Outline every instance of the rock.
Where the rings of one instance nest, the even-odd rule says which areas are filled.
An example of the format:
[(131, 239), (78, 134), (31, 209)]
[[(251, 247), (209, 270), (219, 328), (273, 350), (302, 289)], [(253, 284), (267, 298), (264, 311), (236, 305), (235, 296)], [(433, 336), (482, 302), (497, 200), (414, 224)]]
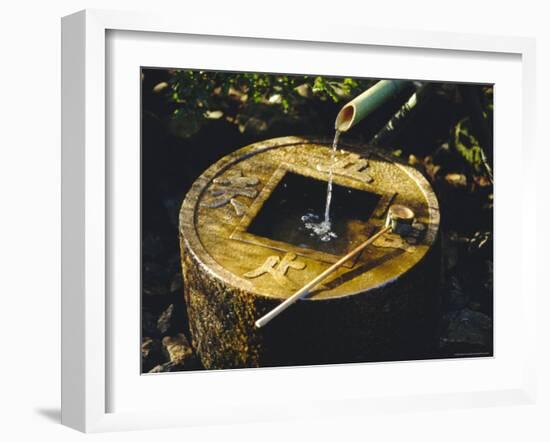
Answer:
[(487, 187), (492, 185), (492, 184), (491, 180), (487, 177), (482, 175), (483, 176), (476, 176), (478, 175), (474, 176), (474, 182), (480, 187)]
[(448, 328), (447, 337), (443, 340), (447, 344), (463, 344), (487, 347), (491, 346), (492, 332), (492, 320), (485, 314), (465, 308), (460, 313), (450, 320)]
[(159, 351), (160, 349), (160, 342), (157, 340), (153, 339), (149, 337), (143, 337), (142, 340), (141, 348), (142, 358), (149, 358), (152, 353), (153, 353), (158, 346)]
[(165, 91), (168, 87), (169, 89), (169, 85), (168, 83), (163, 81), (157, 84), (153, 87), (153, 92), (155, 93), (159, 93)]
[(239, 124), (239, 129), (241, 133), (247, 132), (248, 133), (259, 133), (263, 132), (268, 129), (268, 123), (264, 120), (253, 116), (248, 119), (244, 124)]
[(165, 363), (156, 366), (147, 372), (150, 373), (154, 373), (175, 372), (189, 370), (187, 366), (170, 361)]
[(161, 314), (157, 321), (157, 327), (158, 331), (162, 334), (166, 333), (170, 328), (171, 326), (172, 317), (174, 309), (174, 304), (170, 304), (166, 310)]
[(416, 167), (420, 167), (422, 163), (421, 162), (418, 158), (418, 157), (413, 154), (410, 154), (408, 158), (408, 161), (409, 165)]
[(174, 369), (179, 365), (169, 361), (165, 363), (157, 365), (153, 368), (148, 371), (148, 373), (160, 373), (167, 372), (180, 371)]
[(281, 104), (282, 102), (282, 98), (281, 94), (274, 94), (269, 98), (268, 102), (271, 104)]
[(464, 174), (454, 173), (449, 173), (445, 175), (445, 181), (452, 186), (458, 188), (467, 186), (467, 179), (465, 175)]
[(186, 114), (185, 118), (181, 118), (181, 113), (178, 108), (173, 114), (177, 117), (168, 120), (168, 127), (170, 132), (174, 135), (181, 138), (188, 139), (197, 134), (203, 126), (208, 120), (204, 119), (202, 115), (193, 113)]
[(307, 98), (313, 97), (313, 93), (309, 84), (305, 83), (296, 87), (295, 86), (295, 91), (301, 96)]
[(182, 364), (188, 361), (194, 357), (193, 350), (186, 337), (184, 334), (180, 333), (174, 337), (168, 336), (164, 337), (162, 341), (163, 350), (171, 362)]
[(443, 256), (445, 268), (445, 270), (449, 271), (453, 269), (457, 264), (459, 260), (459, 252), (457, 244), (456, 237), (457, 236), (455, 232), (450, 232), (442, 235), (442, 249), (444, 252)]
[(434, 164), (433, 160), (431, 156), (426, 156), (424, 159), (423, 163), (424, 169), (427, 175), (428, 175), (432, 182), (436, 181), (439, 171), (440, 173), (441, 166), (439, 165)]
[(468, 295), (463, 289), (459, 279), (455, 276), (451, 276), (448, 281), (445, 293), (446, 302), (449, 310), (461, 310), (466, 307), (471, 298)]
[(159, 340), (148, 337), (143, 337), (141, 346), (142, 366), (142, 372), (148, 372), (153, 367), (164, 359), (162, 353), (161, 348), (161, 344)]
[(177, 272), (173, 277), (170, 286), (170, 292), (172, 293), (181, 291), (183, 286), (183, 282), (181, 272)]
[(201, 367), (196, 357), (190, 344), (185, 335), (181, 333), (173, 337), (169, 336), (164, 337), (162, 341), (162, 349), (165, 355), (169, 360), (168, 362), (162, 363), (155, 366), (149, 370), (149, 373), (175, 372), (180, 371), (201, 369)]
[(218, 119), (222, 118), (224, 114), (223, 111), (217, 110), (213, 111), (209, 111), (207, 110), (204, 115), (206, 119)]

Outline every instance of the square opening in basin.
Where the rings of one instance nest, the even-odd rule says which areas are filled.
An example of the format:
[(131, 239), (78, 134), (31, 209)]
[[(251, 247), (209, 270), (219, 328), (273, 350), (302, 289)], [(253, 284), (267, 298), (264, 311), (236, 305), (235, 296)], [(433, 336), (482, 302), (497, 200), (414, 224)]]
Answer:
[(333, 182), (333, 186), (330, 210), (331, 231), (337, 236), (324, 241), (307, 227), (303, 217), (307, 217), (309, 221), (322, 222), (324, 218), (327, 194), (327, 182), (288, 171), (275, 188), (247, 229), (250, 234), (290, 244), (302, 248), (310, 249), (335, 255), (341, 255), (351, 250), (350, 246), (355, 238), (364, 236), (367, 223), (380, 200), (381, 195), (365, 191), (339, 185)]

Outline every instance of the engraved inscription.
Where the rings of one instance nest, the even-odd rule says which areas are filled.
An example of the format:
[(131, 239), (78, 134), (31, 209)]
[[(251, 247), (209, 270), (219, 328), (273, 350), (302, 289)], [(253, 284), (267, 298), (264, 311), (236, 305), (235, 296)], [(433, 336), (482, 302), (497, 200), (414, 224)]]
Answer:
[[(369, 165), (367, 159), (357, 154), (349, 154), (344, 157), (339, 159), (333, 166), (332, 171), (334, 174), (348, 176), (364, 182), (369, 183), (373, 181), (373, 177), (367, 171)], [(322, 165), (317, 168), (322, 171), (329, 172), (331, 168), (331, 165)]]
[(400, 236), (392, 233), (388, 233), (383, 235), (373, 242), (373, 246), (381, 248), (388, 248), (399, 249), (403, 250), (407, 252), (413, 252), (415, 248)]
[(296, 260), (297, 256), (295, 253), (288, 252), (290, 253), (285, 254), (282, 259), (277, 255), (269, 256), (261, 266), (254, 270), (247, 272), (243, 276), (247, 278), (256, 278), (265, 274), (270, 274), (278, 284), (285, 287), (294, 289), (298, 287), (286, 276), (289, 269), (302, 270), (306, 267), (306, 263)]
[(397, 234), (391, 233), (383, 235), (372, 244), (377, 247), (402, 249), (408, 252), (414, 252), (414, 245), (418, 243), (426, 229), (425, 225), (416, 221), (415, 221), (403, 237)]
[(257, 196), (258, 192), (255, 188), (259, 181), (257, 177), (245, 177), (240, 170), (228, 174), (223, 177), (218, 177), (213, 180), (213, 185), (208, 193), (210, 198), (202, 203), (202, 207), (213, 208), (218, 208), (230, 203), (238, 217), (242, 216), (245, 212), (248, 206), (235, 198), (241, 196), (249, 198), (253, 198)]

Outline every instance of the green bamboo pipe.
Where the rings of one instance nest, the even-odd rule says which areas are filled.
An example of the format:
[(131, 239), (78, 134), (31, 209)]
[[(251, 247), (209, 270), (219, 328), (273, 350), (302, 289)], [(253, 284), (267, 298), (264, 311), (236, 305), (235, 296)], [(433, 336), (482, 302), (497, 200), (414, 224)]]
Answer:
[(361, 94), (342, 107), (336, 118), (335, 125), (335, 129), (341, 132), (345, 132), (382, 105), (389, 100), (394, 98), (410, 84), (410, 81), (398, 80), (381, 80)]

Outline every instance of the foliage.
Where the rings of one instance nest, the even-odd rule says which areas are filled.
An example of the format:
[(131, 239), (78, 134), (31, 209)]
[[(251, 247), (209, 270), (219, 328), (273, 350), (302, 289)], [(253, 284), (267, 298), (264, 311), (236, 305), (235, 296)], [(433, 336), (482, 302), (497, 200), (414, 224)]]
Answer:
[(463, 159), (473, 166), (475, 171), (479, 173), (481, 171), (483, 163), (483, 152), (478, 140), (472, 133), (470, 121), (468, 117), (467, 117), (460, 120), (456, 125), (454, 129), (454, 146)]
[[(492, 178), (492, 171), (483, 148), (479, 140), (475, 135), (472, 127), (471, 118), (467, 116), (458, 121), (454, 127), (451, 139), (455, 148), (458, 153), (473, 169), (477, 174), (484, 173)], [(484, 89), (481, 103), (483, 120), (490, 126), (493, 116), (493, 88), (489, 87)]]
[(281, 117), (290, 117), (298, 115), (301, 107), (312, 101), (340, 103), (361, 92), (372, 84), (373, 80), (358, 80), (350, 78), (339, 78), (302, 75), (278, 75), (255, 73), (238, 73), (189, 70), (173, 70), (169, 83), (169, 98), (175, 105), (172, 117), (185, 127), (183, 131), (191, 137), (207, 119), (225, 118), (228, 122), (238, 125), (241, 132), (247, 128), (242, 119), (252, 107), (257, 114), (258, 107), (267, 108)]

